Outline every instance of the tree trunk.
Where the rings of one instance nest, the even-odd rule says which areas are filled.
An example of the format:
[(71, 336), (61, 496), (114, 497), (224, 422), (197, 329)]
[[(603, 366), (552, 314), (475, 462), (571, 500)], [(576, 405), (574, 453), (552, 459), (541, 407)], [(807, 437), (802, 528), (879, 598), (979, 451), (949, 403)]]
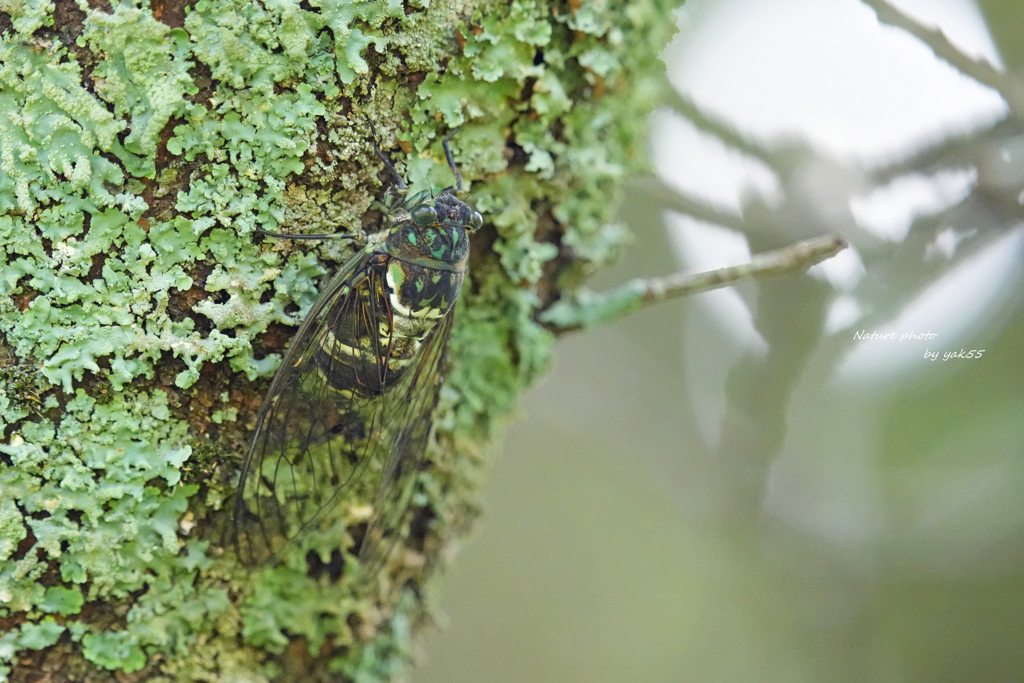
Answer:
[[(625, 234), (610, 222), (623, 182), (644, 167), (645, 118), (662, 90), (660, 51), (674, 30), (671, 0), (623, 3), (465, 2), (311, 0), (123, 3), (25, 0), (0, 3), (0, 246), (5, 252), (0, 310), (0, 674), (12, 681), (280, 681), (391, 680), (404, 669), (417, 633), (430, 622), (434, 578), (453, 539), (467, 531), (475, 514), (484, 455), (523, 391), (547, 366), (554, 336), (538, 315), (614, 255)], [(240, 565), (226, 539), (241, 459), (263, 394), (288, 339), (317, 296), (317, 285), (352, 253), (351, 240), (304, 242), (259, 238), (254, 231), (366, 235), (380, 226), (383, 166), (374, 155), (368, 118), (413, 190), (451, 185), (439, 137), (462, 125), (452, 144), (462, 173), (473, 184), (466, 200), (486, 217), (472, 244), (470, 278), (460, 300), (450, 351), (451, 367), (435, 416), (436, 436), (418, 480), (414, 529), (380, 582), (364, 585), (312, 576), (294, 564), (249, 569)]]

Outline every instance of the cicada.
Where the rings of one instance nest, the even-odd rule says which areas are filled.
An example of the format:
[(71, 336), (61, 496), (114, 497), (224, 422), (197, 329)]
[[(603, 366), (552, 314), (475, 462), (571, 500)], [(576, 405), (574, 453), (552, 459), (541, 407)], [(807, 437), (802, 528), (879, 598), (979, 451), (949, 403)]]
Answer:
[[(260, 563), (306, 544), (310, 565), (318, 564), (326, 543), (351, 542), (366, 570), (382, 563), (400, 536), (431, 431), (433, 414), (442, 384), (455, 304), (466, 276), (470, 233), (482, 227), (483, 217), (460, 199), (464, 183), (448, 146), (455, 129), (441, 143), (457, 184), (434, 194), (428, 191), (409, 196), (408, 186), (375, 142), (374, 150), (396, 182), (385, 195), (386, 227), (369, 238), (367, 245), (348, 261), (322, 290), (288, 348), (259, 411), (252, 440), (241, 467), (233, 518), (236, 546), (245, 563)], [(337, 520), (346, 516), (342, 503), (349, 497), (373, 501), (372, 510), (360, 517), (349, 510), (352, 533), (338, 534)], [(341, 558), (338, 544), (331, 557)]]

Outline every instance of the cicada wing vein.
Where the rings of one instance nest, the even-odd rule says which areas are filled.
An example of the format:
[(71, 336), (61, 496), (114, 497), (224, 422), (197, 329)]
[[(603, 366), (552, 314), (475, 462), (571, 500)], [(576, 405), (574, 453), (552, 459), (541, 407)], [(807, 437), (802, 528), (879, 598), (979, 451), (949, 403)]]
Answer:
[(364, 580), (372, 580), (384, 566), (395, 547), (402, 539), (402, 533), (408, 521), (410, 506), (417, 484), (417, 477), (424, 459), (433, 422), (433, 413), (437, 404), (444, 373), (454, 314), (453, 310), (432, 330), (416, 363), (415, 369), (407, 374), (394, 390), (393, 405), (397, 404), (389, 440), (391, 446), (375, 499), (373, 515), (370, 520), (359, 553), (360, 573)]
[[(432, 415), (439, 393), (453, 318), (451, 311), (429, 332), (410, 368), (393, 381), (387, 363), (394, 339), (381, 333), (381, 320), (391, 320), (386, 298), (378, 295), (384, 289), (382, 270), (373, 267), (366, 252), (347, 264), (318, 299), (290, 345), (259, 413), (252, 443), (243, 463), (234, 511), (234, 532), (240, 559), (250, 565), (284, 558), (286, 552), (320, 531), (322, 522), (333, 522), (335, 510), (349, 493), (360, 487), (360, 495), (374, 503), (359, 550), (362, 577), (375, 576), (399, 541), (432, 425)], [(343, 373), (350, 373), (347, 383), (374, 386), (379, 395), (368, 397), (354, 391), (339, 391), (328, 378), (337, 378)], [(374, 358), (369, 369), (352, 359), (339, 358), (337, 348), (364, 348)]]
[(321, 294), (294, 337), (258, 413), (254, 435), (242, 465), (234, 508), (233, 534), (241, 560), (254, 565), (275, 557), (279, 559), (286, 546), (308, 531), (338, 503), (348, 489), (357, 482), (372, 459), (372, 440), (362, 438), (364, 430), (373, 428), (373, 411), (367, 399), (334, 390), (326, 379), (333, 373), (347, 371), (332, 355), (320, 353), (332, 335), (360, 339), (371, 333), (361, 312), (379, 283), (373, 276), (361, 277), (366, 271), (370, 253), (365, 249), (344, 265)]

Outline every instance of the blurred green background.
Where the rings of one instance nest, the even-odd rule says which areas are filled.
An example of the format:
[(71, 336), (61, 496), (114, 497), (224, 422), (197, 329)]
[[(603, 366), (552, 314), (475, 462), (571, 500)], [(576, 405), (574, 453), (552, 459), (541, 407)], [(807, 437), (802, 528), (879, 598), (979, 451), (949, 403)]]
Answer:
[[(663, 304), (610, 326), (563, 338), (552, 374), (529, 394), (498, 455), (485, 493), (486, 515), (454, 561), (441, 604), (448, 621), (425, 645), (424, 664), (410, 675), (415, 683), (512, 682), (1023, 681), (1024, 669), (1024, 307), (1021, 191), (1024, 187), (1024, 126), (993, 90), (979, 87), (854, 0), (691, 1), (680, 15), (682, 33), (665, 57), (675, 88), (772, 153), (753, 160), (676, 111), (655, 115), (651, 148), (662, 182), (744, 222), (731, 235), (659, 208), (639, 184), (620, 209), (637, 240), (616, 267), (594, 279), (595, 290), (640, 277), (742, 263), (748, 254), (818, 234), (841, 233), (853, 247), (829, 268)], [(1017, 65), (1011, 44), (1024, 28), (1024, 9), (1013, 3), (932, 0), (897, 4), (925, 25), (940, 25), (962, 51)], [(861, 331), (936, 333), (924, 341), (857, 341)], [(925, 360), (923, 351), (986, 349), (982, 359)], [(910, 60), (901, 67), (886, 48)]]

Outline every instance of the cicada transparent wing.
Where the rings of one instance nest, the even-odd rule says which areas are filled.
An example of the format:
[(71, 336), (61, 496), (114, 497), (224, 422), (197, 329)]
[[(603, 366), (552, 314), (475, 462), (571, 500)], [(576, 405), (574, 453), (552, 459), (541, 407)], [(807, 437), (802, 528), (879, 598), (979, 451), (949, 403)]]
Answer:
[(409, 377), (408, 386), (399, 391), (400, 406), (396, 406), (396, 432), (392, 435), (393, 449), (385, 464), (374, 506), (374, 514), (369, 523), (359, 554), (360, 565), (364, 574), (371, 576), (377, 573), (402, 538), (401, 533), (406, 526), (411, 501), (416, 489), (416, 475), (420, 471), (427, 447), (432, 425), (431, 417), (437, 402), (442, 383), (454, 314), (450, 313), (432, 331), (432, 336)]
[(282, 558), (289, 548), (300, 546), (305, 538), (335, 525), (338, 506), (350, 492), (363, 487), (360, 498), (375, 501), (359, 554), (374, 563), (381, 562), (404, 519), (411, 493), (407, 494), (424, 453), (441, 381), (441, 372), (451, 324), (451, 312), (428, 332), (406, 370), (398, 374), (390, 365), (402, 340), (392, 337), (393, 327), (381, 323), (391, 319), (384, 278), (387, 257), (369, 248), (348, 262), (322, 293), (291, 343), (258, 415), (254, 436), (241, 469), (234, 514), (234, 528), (240, 556), (249, 565)]

